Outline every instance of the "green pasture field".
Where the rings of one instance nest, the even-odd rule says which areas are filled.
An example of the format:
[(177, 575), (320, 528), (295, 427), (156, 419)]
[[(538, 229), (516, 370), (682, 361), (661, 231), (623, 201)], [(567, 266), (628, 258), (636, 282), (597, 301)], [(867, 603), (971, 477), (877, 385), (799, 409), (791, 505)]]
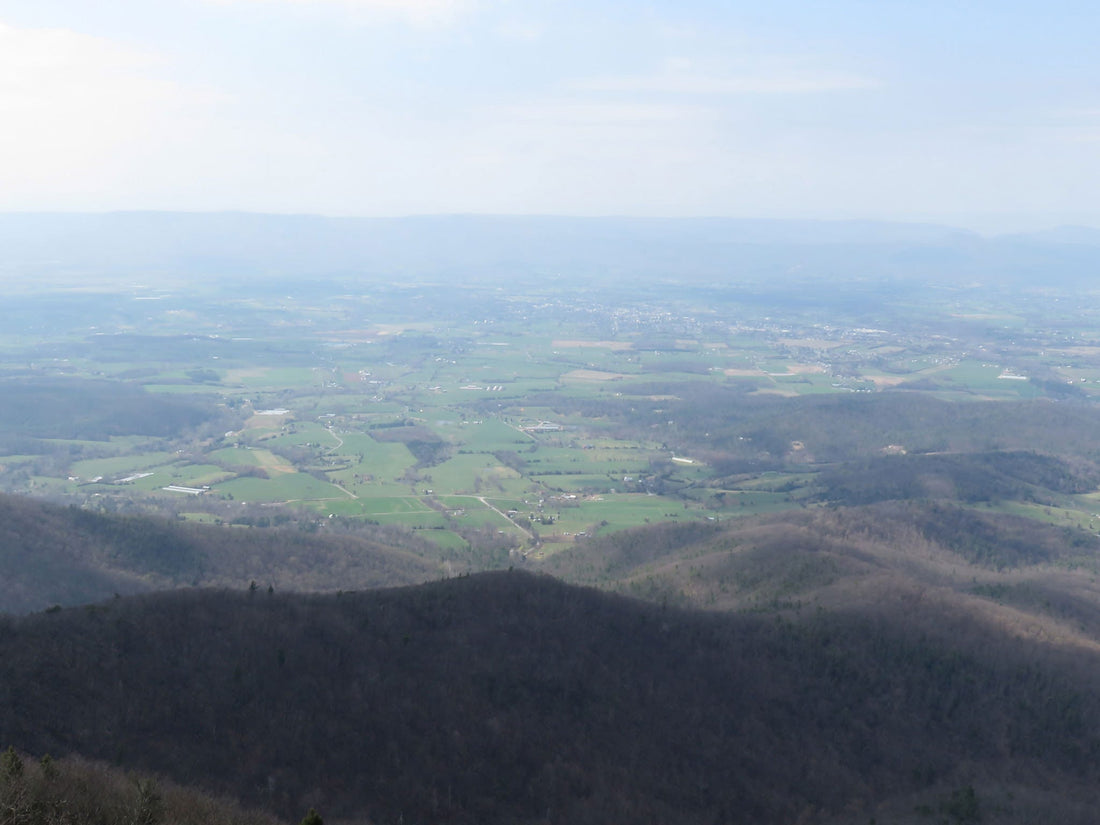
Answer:
[(495, 496), (484, 496), (485, 500), (492, 506), (505, 513), (514, 509), (519, 515), (538, 516), (536, 509), (541, 496), (533, 494), (529, 496), (514, 498), (503, 498)]
[(118, 456), (106, 458), (90, 459), (74, 462), (70, 468), (70, 475), (86, 480), (99, 476), (106, 480), (112, 480), (117, 477), (141, 471), (176, 460), (178, 456), (174, 452), (161, 451), (132, 455)]
[(778, 492), (777, 488), (791, 484), (797, 485), (796, 489), (813, 483), (819, 474), (814, 472), (804, 473), (785, 473), (774, 471), (768, 471), (755, 478), (747, 480), (738, 484), (735, 489), (722, 490), (722, 492), (737, 493), (749, 491)]
[(365, 509), (366, 500), (360, 499), (354, 500), (346, 498), (342, 500), (326, 500), (305, 502), (301, 505), (323, 515), (332, 514), (336, 516), (352, 518), (367, 518), (374, 521), (374, 516)]
[(519, 534), (527, 535), (509, 519), (489, 508), (483, 506), (466, 508), (462, 515), (450, 516), (459, 524), (465, 526), (486, 526), (496, 529), (501, 529)]
[(227, 447), (208, 453), (207, 458), (223, 467), (228, 466), (261, 466), (261, 460), (254, 449), (243, 447)]
[(372, 476), (377, 480), (390, 481), (395, 480), (416, 463), (416, 459), (404, 444), (397, 442), (378, 442), (365, 435), (347, 435), (341, 437), (345, 439), (345, 445), (332, 454), (349, 459), (353, 464), (349, 469), (332, 474), (334, 478), (338, 477), (348, 481), (354, 481), (353, 475)]
[(90, 495), (95, 496), (106, 494), (117, 496), (124, 488), (116, 486), (84, 484), (80, 486), (60, 477), (33, 475), (27, 483), (26, 493), (35, 496), (42, 496), (64, 498), (77, 495), (84, 499)]
[(434, 511), (390, 514), (389, 513), (375, 514), (371, 518), (380, 524), (397, 525), (419, 530), (438, 531), (444, 530), (447, 526), (447, 521), (443, 515)]
[(200, 512), (186, 512), (178, 514), (180, 518), (186, 521), (205, 524), (218, 524), (222, 522), (221, 518), (212, 514)]
[[(273, 476), (283, 473), (291, 466), (286, 459), (276, 455), (267, 449), (257, 447), (246, 449), (235, 449), (231, 455), (232, 461), (219, 462), (223, 467), (235, 464), (243, 464), (247, 466), (255, 466), (271, 472)], [(221, 455), (225, 451), (219, 451), (209, 456), (212, 460), (215, 455)], [(235, 459), (246, 459), (239, 461)]]
[(224, 384), (249, 389), (280, 389), (317, 386), (321, 383), (321, 378), (316, 368), (308, 367), (255, 367), (227, 371), (223, 378)]
[[(219, 384), (225, 372), (216, 361), (201, 368), (218, 374), (218, 378), (215, 382), (196, 381), (188, 372), (199, 367), (193, 367), (159, 370), (140, 379), (143, 384), (164, 384), (168, 385), (183, 384), (194, 387), (199, 387)], [(127, 369), (140, 368), (140, 364), (127, 365)], [(224, 387), (215, 387), (220, 390)]]
[(474, 480), (479, 477), (489, 483), (496, 480), (515, 479), (520, 477), (516, 472), (504, 466), (492, 455), (481, 453), (456, 454), (446, 462), (424, 469), (425, 476), (430, 476), (431, 482), (424, 482), (439, 493), (474, 493)]
[(356, 505), (361, 512), (371, 515), (394, 515), (416, 513), (434, 512), (429, 506), (422, 501), (420, 497), (407, 494), (399, 496), (375, 497), (362, 497), (357, 500)]
[(9, 465), (17, 465), (34, 462), (38, 460), (41, 456), (30, 454), (10, 454), (6, 455), (0, 450), (0, 464)]
[(265, 440), (265, 443), (283, 446), (300, 446), (309, 443), (318, 443), (324, 446), (328, 443), (336, 444), (331, 439), (328, 428), (318, 422), (294, 420), (285, 425), (283, 429), (279, 434)]
[[(981, 363), (974, 361), (963, 361), (956, 366), (935, 374), (934, 379), (937, 383), (955, 385), (960, 389), (996, 396), (1027, 398), (1036, 397), (1042, 393), (1030, 381), (1013, 379), (1000, 378), (1004, 370), (1001, 366)], [(1026, 371), (1016, 373), (1026, 375)]]
[(81, 489), (107, 493), (114, 495), (125, 493), (139, 493), (143, 495), (157, 492), (161, 487), (175, 482), (170, 480), (176, 464), (150, 466), (140, 470), (135, 470), (132, 474), (142, 477), (124, 481), (128, 476), (124, 476), (120, 473), (113, 476), (105, 476), (102, 481), (94, 483), (85, 482), (80, 485)]
[(517, 516), (528, 517), (531, 509), (520, 500), (506, 499), (491, 499), (486, 496), (484, 502), (475, 496), (457, 495), (441, 497), (438, 502), (448, 509), (448, 515), (461, 525), (472, 526), (486, 525), (494, 528), (509, 530), (526, 538), (528, 534), (505, 514), (510, 510), (517, 510)]
[[(487, 509), (488, 505), (481, 501), (479, 497), (471, 494), (452, 494), (450, 495), (441, 495), (436, 498), (438, 503), (449, 510), (458, 509)], [(490, 501), (487, 496), (485, 501)]]
[(1069, 382), (1091, 396), (1100, 395), (1100, 369), (1090, 368), (1081, 368), (1070, 366), (1057, 366), (1055, 371)]
[[(540, 351), (530, 347), (523, 353), (513, 352), (507, 362), (497, 361), (481, 371), (476, 377), (485, 383), (504, 384), (507, 391), (521, 388), (524, 383), (536, 383), (545, 386), (557, 379), (561, 373), (567, 371), (567, 364), (545, 360), (544, 356), (548, 349)], [(465, 372), (458, 367), (451, 367), (445, 374), (451, 376), (461, 384), (467, 383), (462, 380)], [(478, 358), (483, 353), (478, 350)]]
[(524, 498), (502, 498), (498, 496), (457, 494), (438, 497), (437, 501), (447, 509), (490, 510), (494, 507), (505, 513), (510, 510), (515, 510), (521, 515), (529, 514), (533, 506), (525, 502), (537, 502), (538, 496)]
[(496, 418), (485, 418), (453, 424), (443, 427), (437, 425), (435, 429), (448, 435), (453, 434), (462, 448), (471, 451), (491, 452), (501, 450), (510, 450), (522, 453), (535, 443), (532, 437)]
[(348, 499), (347, 494), (330, 484), (320, 481), (305, 473), (296, 472), (279, 474), (271, 479), (262, 479), (247, 477), (237, 478), (218, 484), (212, 489), (221, 496), (232, 496), (234, 500), (250, 502), (287, 502), (334, 499), (339, 500)]
[(150, 445), (160, 440), (146, 436), (113, 436), (108, 440), (68, 439), (42, 439), (43, 443), (50, 446), (56, 446), (67, 447), (71, 446), (85, 448), (98, 452), (112, 452), (118, 455), (133, 453), (137, 453), (150, 448)]
[(535, 525), (541, 535), (563, 535), (584, 532), (607, 532), (673, 518), (703, 518), (710, 514), (695, 508), (684, 509), (683, 504), (661, 497), (642, 494), (619, 493), (604, 496), (599, 500), (581, 500), (576, 507), (566, 507), (554, 511), (555, 521), (554, 525)]
[(389, 499), (410, 496), (418, 497), (423, 494), (423, 481), (420, 485), (391, 481), (353, 482), (341, 480), (344, 470), (330, 475), (334, 483), (338, 483), (355, 496), (365, 501), (376, 499)]
[(656, 454), (660, 452), (657, 445), (653, 443), (613, 438), (593, 434), (591, 437), (577, 438), (576, 443), (569, 446), (593, 449), (599, 451), (634, 451), (647, 454)]
[[(551, 391), (555, 390), (557, 386), (557, 379), (564, 370), (554, 366), (549, 366), (544, 369), (527, 369), (527, 374), (518, 376), (506, 383), (500, 382), (494, 383), (503, 383), (505, 389), (493, 395), (513, 399), (521, 399), (535, 393)], [(500, 399), (494, 397), (494, 401)]]
[(771, 492), (760, 490), (741, 491), (741, 489), (714, 494), (722, 496), (716, 500), (710, 491), (706, 491), (708, 498), (707, 503), (714, 501), (722, 503), (715, 512), (727, 516), (742, 516), (778, 512), (800, 506), (791, 494), (784, 492)]
[(1098, 497), (1092, 501), (1093, 507), (1090, 507), (1087, 497), (1077, 497), (1080, 499), (1085, 498), (1083, 510), (1078, 507), (1045, 505), (1026, 502), (999, 502), (980, 505), (978, 509), (1015, 515), (1062, 527), (1075, 527), (1095, 534), (1100, 523), (1100, 518), (1093, 514), (1100, 511), (1093, 508), (1100, 499), (1100, 494), (1091, 494)]
[(453, 532), (443, 529), (426, 529), (418, 532), (419, 536), (432, 542), (443, 550), (462, 553), (470, 550), (470, 544), (460, 536)]
[(838, 392), (852, 391), (873, 392), (870, 382), (864, 383), (853, 383), (836, 387), (825, 387), (820, 384), (811, 382), (806, 384), (799, 384), (796, 389), (797, 394), (801, 396), (826, 394)]
[(187, 383), (143, 383), (144, 389), (148, 392), (158, 394), (184, 394), (188, 395), (209, 394), (219, 394), (224, 393), (224, 388), (214, 385), (189, 382)]
[(352, 403), (342, 403), (342, 396), (335, 395), (317, 400), (317, 407), (310, 414), (322, 415), (330, 413), (350, 417), (365, 427), (371, 424), (385, 423), (406, 416), (408, 405), (399, 400), (385, 397), (375, 401), (372, 397), (352, 398)]
[(588, 449), (572, 447), (541, 447), (533, 454), (520, 454), (527, 462), (526, 472), (532, 474), (565, 473), (570, 474), (603, 472), (618, 475), (635, 475), (648, 473), (650, 461), (657, 456), (653, 451), (623, 444), (615, 449), (605, 447)]
[(563, 377), (560, 384), (555, 391), (573, 398), (598, 400), (613, 397), (618, 385), (622, 379), (615, 379), (608, 381), (600, 381), (580, 380)]
[(234, 474), (226, 471), (223, 467), (212, 464), (189, 464), (174, 466), (169, 473), (170, 480), (161, 487), (170, 484), (182, 486), (200, 488), (204, 486), (212, 486), (216, 484), (233, 478)]
[(540, 475), (533, 472), (529, 477), (551, 490), (577, 493), (582, 492), (608, 492), (613, 489), (622, 489), (623, 483), (619, 478), (610, 478), (605, 474), (574, 474)]

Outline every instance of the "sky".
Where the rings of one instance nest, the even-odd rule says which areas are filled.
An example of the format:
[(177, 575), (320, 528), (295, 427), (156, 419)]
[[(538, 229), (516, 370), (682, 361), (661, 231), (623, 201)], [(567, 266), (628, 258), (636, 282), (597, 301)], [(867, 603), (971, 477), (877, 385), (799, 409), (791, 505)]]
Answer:
[(367, 216), (468, 213), (902, 220), (943, 223), (991, 232), (1037, 229), (1065, 224), (1100, 226), (1100, 4), (1093, 2), (997, 0), (754, 0), (575, 0), (0, 0), (0, 211), (222, 210)]

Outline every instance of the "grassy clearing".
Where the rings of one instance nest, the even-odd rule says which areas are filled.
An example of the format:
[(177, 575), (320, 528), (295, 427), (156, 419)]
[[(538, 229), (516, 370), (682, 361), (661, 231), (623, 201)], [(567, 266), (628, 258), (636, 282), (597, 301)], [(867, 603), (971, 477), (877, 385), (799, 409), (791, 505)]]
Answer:
[(1000, 377), (1004, 374), (1020, 374), (1007, 372), (1002, 366), (995, 364), (985, 364), (974, 361), (962, 361), (958, 365), (935, 373), (933, 380), (948, 387), (954, 387), (961, 390), (991, 398), (1022, 399), (1041, 397), (1042, 391), (1031, 381)]
[(446, 529), (427, 529), (419, 532), (418, 535), (423, 538), (432, 542), (440, 548), (444, 550), (455, 551), (462, 553), (470, 550), (470, 544), (460, 536)]
[(85, 480), (101, 477), (107, 480), (141, 471), (167, 463), (177, 458), (173, 452), (162, 451), (149, 453), (87, 460), (75, 462), (70, 469), (70, 474)]
[(521, 455), (527, 462), (527, 470), (533, 474), (563, 473), (568, 474), (589, 473), (630, 474), (634, 475), (648, 472), (650, 463), (656, 454), (652, 451), (622, 445), (612, 448), (540, 447), (536, 453)]
[(451, 515), (457, 522), (466, 526), (486, 526), (496, 529), (501, 529), (511, 532), (523, 532), (509, 518), (489, 508), (484, 507), (476, 508), (471, 507), (464, 510), (461, 515)]
[(483, 489), (496, 488), (496, 484), (506, 480), (519, 478), (519, 474), (503, 465), (492, 455), (478, 453), (474, 454), (459, 454), (440, 464), (427, 469), (425, 483), (441, 494), (466, 493), (476, 493)]
[[(555, 523), (551, 526), (538, 525), (539, 534), (569, 535), (581, 532), (593, 533), (626, 528), (656, 521), (684, 518), (699, 518), (707, 515), (695, 509), (684, 509), (683, 505), (660, 497), (641, 494), (615, 494), (582, 501), (571, 507), (563, 507), (553, 511)], [(544, 507), (544, 513), (551, 508)]]
[(232, 383), (246, 389), (277, 389), (307, 387), (318, 385), (320, 379), (315, 369), (307, 367), (261, 367), (238, 370), (229, 370), (223, 380), (228, 384)]
[(12, 454), (6, 455), (0, 454), (0, 464), (12, 466), (34, 462), (40, 458), (39, 456), (22, 454)]
[(519, 451), (528, 448), (533, 442), (531, 437), (498, 419), (480, 419), (482, 420), (463, 422), (457, 428), (457, 437), (465, 449), (486, 451), (507, 450)]
[(803, 486), (811, 484), (817, 477), (818, 473), (793, 473), (765, 472), (759, 477), (741, 482), (737, 485), (737, 489), (725, 491), (734, 493), (747, 490), (752, 491), (779, 492), (779, 488), (785, 488), (791, 485)]
[(198, 464), (196, 465), (184, 465), (173, 468), (169, 476), (171, 480), (167, 483), (183, 486), (200, 488), (204, 486), (212, 486), (216, 484), (233, 478), (235, 474), (225, 471), (221, 466)]
[[(443, 495), (438, 497), (438, 502), (444, 507), (451, 510), (456, 509), (465, 509), (469, 510), (480, 509), (487, 509), (488, 505), (478, 497), (473, 495)], [(499, 504), (494, 504), (494, 506), (499, 506)]]
[(260, 468), (272, 474), (281, 474), (294, 473), (295, 469), (289, 462), (266, 449), (249, 447), (247, 448), (229, 448), (210, 454), (210, 458), (218, 461), (220, 467), (243, 466), (252, 466)]
[(409, 495), (377, 498), (360, 498), (357, 505), (363, 513), (370, 515), (386, 515), (433, 512), (431, 508), (418, 497)]
[(344, 492), (328, 483), (320, 481), (307, 474), (298, 472), (289, 472), (272, 479), (244, 478), (236, 478), (217, 485), (214, 489), (220, 494), (238, 501), (257, 502), (285, 502), (332, 499), (343, 500), (349, 498)]
[(179, 517), (184, 520), (190, 522), (206, 524), (216, 524), (221, 523), (221, 519), (213, 514), (198, 512), (189, 512), (187, 513), (180, 513)]
[(301, 446), (313, 443), (325, 445), (329, 435), (328, 429), (319, 423), (310, 421), (295, 421), (289, 424), (286, 431), (266, 440), (265, 443), (277, 446)]
[(620, 478), (610, 478), (605, 474), (562, 474), (546, 475), (532, 474), (531, 478), (551, 490), (577, 493), (590, 492), (598, 492), (605, 493), (622, 488), (623, 484)]
[(188, 382), (186, 383), (142, 384), (147, 392), (158, 394), (185, 394), (189, 395), (206, 394), (220, 394), (225, 390), (217, 385), (201, 384)]
[(206, 456), (221, 466), (261, 466), (255, 450), (243, 447), (231, 447), (213, 451)]
[(344, 444), (334, 450), (332, 454), (342, 456), (352, 462), (352, 470), (339, 474), (344, 478), (347, 474), (372, 477), (384, 480), (395, 480), (416, 463), (416, 459), (404, 444), (393, 442), (379, 443), (367, 435), (355, 434), (341, 434)]
[(447, 528), (447, 522), (443, 515), (434, 511), (413, 513), (385, 513), (375, 514), (370, 517), (381, 524), (393, 524), (407, 527), (411, 529), (440, 530)]
[(711, 500), (715, 504), (714, 513), (725, 517), (734, 516), (743, 516), (777, 512), (794, 508), (800, 506), (796, 501), (792, 501), (788, 493), (769, 492), (760, 490), (751, 491), (728, 491), (723, 494), (718, 492)]
[(1056, 506), (1019, 502), (998, 502), (982, 506), (983, 510), (1021, 516), (1055, 526), (1076, 528), (1095, 533), (1100, 527), (1100, 500), (1094, 499), (1088, 500), (1092, 497), (1080, 496), (1074, 506)]

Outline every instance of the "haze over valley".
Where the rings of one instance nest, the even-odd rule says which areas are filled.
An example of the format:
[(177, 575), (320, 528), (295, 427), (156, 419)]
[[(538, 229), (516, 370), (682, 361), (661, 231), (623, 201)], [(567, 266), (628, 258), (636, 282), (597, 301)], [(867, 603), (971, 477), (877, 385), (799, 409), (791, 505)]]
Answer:
[(651, 2), (627, 8), (598, 0), (163, 0), (157, 3), (0, 0), (0, 585), (0, 825), (324, 825), (728, 825), (1094, 824), (1100, 764), (1100, 169), (1095, 10), (1070, 2), (989, 5)]

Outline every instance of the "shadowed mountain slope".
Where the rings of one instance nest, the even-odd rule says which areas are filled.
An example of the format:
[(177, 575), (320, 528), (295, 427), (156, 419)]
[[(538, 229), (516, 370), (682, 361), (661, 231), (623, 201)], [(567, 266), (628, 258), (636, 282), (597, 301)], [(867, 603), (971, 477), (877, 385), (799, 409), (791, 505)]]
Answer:
[[(253, 579), (262, 586), (320, 591), (413, 583), (438, 577), (439, 564), (427, 558), (430, 544), (392, 535), (390, 544), (353, 535), (318, 535), (290, 529), (242, 529), (178, 523), (159, 518), (104, 515), (15, 496), (0, 495), (0, 611), (19, 612), (102, 600), (116, 594), (131, 594), (178, 587), (205, 586), (247, 587)], [(398, 540), (416, 544), (421, 556), (390, 546)]]
[(989, 510), (978, 510), (938, 501), (886, 501), (863, 507), (807, 509), (716, 524), (653, 525), (580, 542), (537, 563), (540, 569), (565, 579), (662, 603), (726, 611), (797, 615), (819, 610), (853, 610), (872, 615), (889, 615), (903, 603), (923, 606), (906, 614), (907, 622), (930, 633), (941, 633), (945, 615), (993, 625), (1012, 635), (1080, 649), (1100, 650), (1100, 539), (1090, 533)]
[(31, 752), (77, 752), (193, 782), (291, 816), (312, 805), (327, 815), (381, 823), (807, 822), (868, 820), (879, 804), (909, 798), (946, 799), (973, 787), (984, 805), (1008, 806), (1000, 821), (1021, 822), (1001, 788), (1026, 798), (1030, 784), (1057, 794), (1067, 822), (1095, 774), (1100, 745), (1094, 652), (1071, 657), (970, 621), (967, 642), (950, 643), (908, 627), (909, 605), (872, 616), (838, 613), (795, 622), (766, 617), (687, 613), (615, 597), (516, 572), (465, 577), (406, 589), (324, 596), (186, 591), (116, 600), (107, 604), (4, 620), (0, 628), (0, 740)]

